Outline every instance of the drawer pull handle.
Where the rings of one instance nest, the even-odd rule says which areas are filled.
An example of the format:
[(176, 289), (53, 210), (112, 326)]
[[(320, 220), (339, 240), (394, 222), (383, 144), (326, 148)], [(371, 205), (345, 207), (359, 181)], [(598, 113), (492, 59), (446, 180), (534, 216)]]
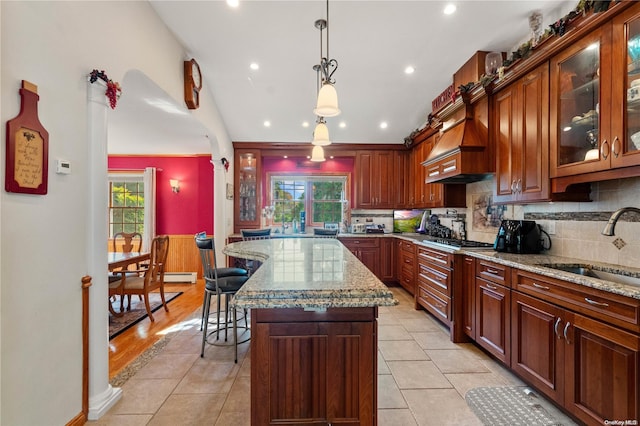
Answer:
[(604, 307), (609, 307), (609, 305), (608, 303), (598, 302), (593, 300), (586, 297), (584, 298), (586, 302), (592, 305)]
[(487, 273), (494, 274), (498, 274), (499, 272), (499, 271), (494, 269), (488, 268), (486, 270)]
[(545, 290), (549, 290), (551, 289), (547, 286), (544, 286), (536, 283), (534, 282), (531, 284), (535, 287), (539, 289)]
[(493, 290), (497, 290), (497, 287), (487, 283), (486, 285), (488, 289)]
[(559, 334), (558, 329), (560, 322), (561, 324), (561, 319), (562, 318), (558, 317), (555, 323), (554, 327), (554, 331), (558, 339), (562, 338), (561, 337)]
[(570, 322), (567, 322), (564, 328), (564, 333), (563, 331), (564, 338), (567, 344), (571, 344), (568, 338), (568, 329), (570, 325)]

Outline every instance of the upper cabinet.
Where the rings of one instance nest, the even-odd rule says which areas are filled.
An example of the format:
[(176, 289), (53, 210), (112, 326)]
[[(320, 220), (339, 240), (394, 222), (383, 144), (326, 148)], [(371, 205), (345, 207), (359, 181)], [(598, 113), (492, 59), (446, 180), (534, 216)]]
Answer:
[(397, 186), (398, 178), (394, 171), (394, 151), (390, 150), (383, 150), (377, 151), (373, 150), (371, 151), (359, 151), (356, 155), (356, 208), (370, 208), (389, 209), (394, 207), (395, 193)]
[[(635, 5), (581, 39), (551, 59), (551, 177), (567, 177), (598, 172), (595, 179), (588, 179), (589, 175), (572, 180), (563, 178), (560, 191), (573, 182), (597, 180), (615, 177), (604, 172), (640, 164), (640, 6)], [(618, 178), (624, 175), (616, 172)]]
[(239, 233), (241, 229), (254, 229), (260, 227), (261, 215), (261, 154), (259, 150), (235, 149), (235, 155), (234, 210), (234, 232)]
[(547, 200), (549, 196), (549, 81), (548, 62), (544, 64), (499, 92), (492, 98), (493, 116), (493, 140), (496, 146), (496, 202), (530, 202)]

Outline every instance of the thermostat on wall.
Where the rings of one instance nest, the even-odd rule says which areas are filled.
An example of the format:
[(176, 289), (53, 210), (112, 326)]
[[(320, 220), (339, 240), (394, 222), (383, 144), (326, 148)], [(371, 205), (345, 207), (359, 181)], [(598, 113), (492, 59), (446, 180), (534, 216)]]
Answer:
[(65, 160), (57, 160), (57, 164), (56, 173), (61, 174), (69, 174), (71, 173), (70, 162)]

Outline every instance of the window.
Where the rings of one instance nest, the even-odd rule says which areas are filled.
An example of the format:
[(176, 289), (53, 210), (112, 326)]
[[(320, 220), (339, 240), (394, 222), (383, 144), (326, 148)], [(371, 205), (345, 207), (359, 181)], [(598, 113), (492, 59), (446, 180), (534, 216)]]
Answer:
[(143, 176), (116, 176), (109, 176), (109, 236), (112, 236), (119, 232), (138, 232), (142, 234), (144, 229), (144, 189)]
[(306, 212), (306, 224), (313, 226), (322, 226), (326, 222), (333, 222), (338, 223), (342, 222), (343, 207), (347, 185), (347, 176), (274, 176), (270, 176), (270, 194), (271, 204), (274, 208), (273, 223), (285, 223), (300, 219), (300, 212)]

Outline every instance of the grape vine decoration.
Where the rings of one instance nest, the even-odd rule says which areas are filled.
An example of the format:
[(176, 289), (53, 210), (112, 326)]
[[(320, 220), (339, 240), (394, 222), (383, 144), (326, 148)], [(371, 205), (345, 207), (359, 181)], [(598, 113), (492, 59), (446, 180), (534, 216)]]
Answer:
[(110, 106), (114, 110), (118, 100), (122, 92), (120, 85), (112, 80), (108, 78), (104, 70), (99, 71), (95, 69), (90, 73), (90, 83), (95, 83), (99, 79), (103, 80), (106, 83), (107, 87), (105, 94), (109, 100)]

